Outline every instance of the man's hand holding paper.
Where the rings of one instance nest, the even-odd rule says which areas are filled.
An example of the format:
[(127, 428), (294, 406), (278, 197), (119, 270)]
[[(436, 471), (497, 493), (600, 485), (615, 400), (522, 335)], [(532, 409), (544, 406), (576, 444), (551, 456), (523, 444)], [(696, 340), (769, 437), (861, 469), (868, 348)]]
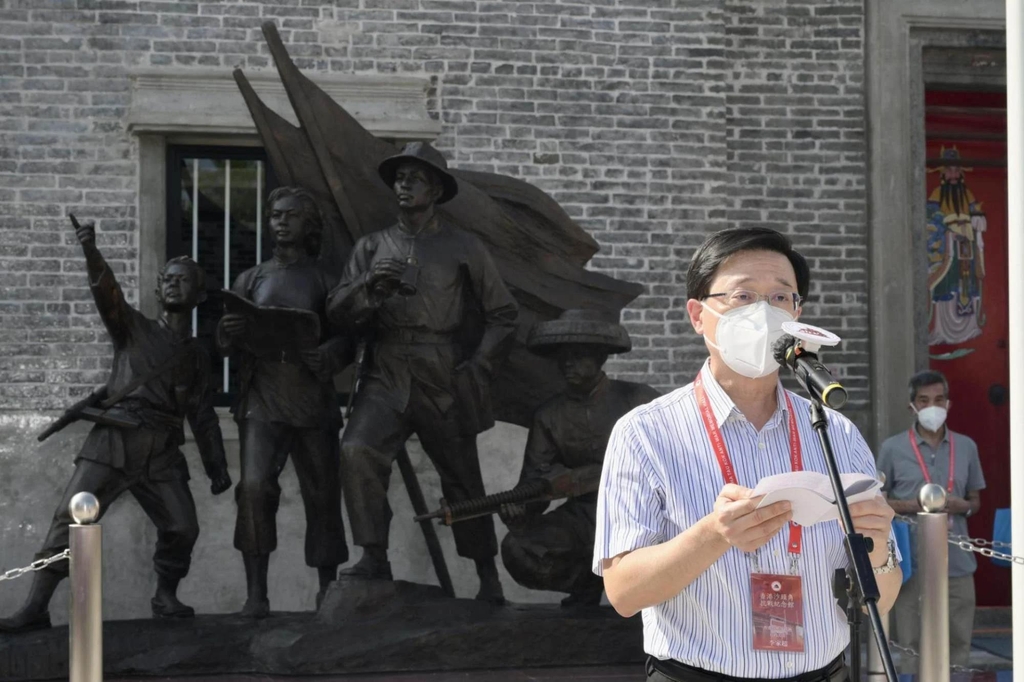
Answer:
[(765, 544), (793, 518), (790, 501), (778, 501), (773, 504), (764, 504), (763, 499), (755, 495), (755, 491), (735, 484), (726, 484), (720, 492), (714, 506), (713, 529), (725, 542), (745, 552), (755, 551)]
[[(827, 475), (811, 471), (799, 471), (762, 478), (752, 493), (756, 496), (764, 495), (757, 507), (762, 508), (781, 501), (789, 501), (793, 506), (793, 521), (802, 526), (810, 526), (823, 521), (838, 519), (838, 511), (830, 482)], [(853, 515), (853, 505), (870, 502), (880, 495), (882, 483), (867, 475), (856, 473), (847, 473), (840, 476)], [(873, 511), (867, 516), (875, 516), (876, 504), (872, 504), (868, 509)]]

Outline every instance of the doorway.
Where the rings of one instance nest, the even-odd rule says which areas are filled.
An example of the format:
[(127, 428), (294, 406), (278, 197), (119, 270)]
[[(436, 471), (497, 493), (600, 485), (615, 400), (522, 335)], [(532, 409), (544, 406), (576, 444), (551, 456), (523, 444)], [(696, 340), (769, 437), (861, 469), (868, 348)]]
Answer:
[[(977, 444), (986, 485), (980, 512), (968, 521), (971, 537), (992, 538), (995, 510), (1010, 506), (1008, 305), (1006, 135), (1006, 91), (930, 90), (925, 91), (926, 185), (924, 238), (919, 242), (927, 254), (928, 355), (930, 368), (943, 372), (949, 380), (951, 405), (948, 420), (950, 428), (971, 437)], [(1010, 604), (1010, 569), (994, 565), (990, 559), (979, 556), (975, 582), (978, 606), (1006, 606)]]

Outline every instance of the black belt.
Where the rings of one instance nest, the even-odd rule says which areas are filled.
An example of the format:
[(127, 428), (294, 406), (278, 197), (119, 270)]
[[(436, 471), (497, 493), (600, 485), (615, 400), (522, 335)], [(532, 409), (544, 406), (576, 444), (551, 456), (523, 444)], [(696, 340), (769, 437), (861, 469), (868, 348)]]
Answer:
[[(671, 659), (661, 660), (649, 656), (647, 663), (647, 671), (648, 677), (653, 669), (674, 682), (749, 682), (750, 678), (741, 678), (708, 671), (687, 665)], [(773, 682), (845, 682), (847, 678), (844, 656), (841, 654), (824, 668), (788, 678), (780, 678)]]

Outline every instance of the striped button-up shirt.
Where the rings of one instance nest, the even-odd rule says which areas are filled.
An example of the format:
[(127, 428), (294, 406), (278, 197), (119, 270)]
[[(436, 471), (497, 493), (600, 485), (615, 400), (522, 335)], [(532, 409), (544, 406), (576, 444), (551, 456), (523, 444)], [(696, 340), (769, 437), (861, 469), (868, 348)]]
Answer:
[[(822, 668), (842, 653), (849, 643), (848, 624), (833, 595), (834, 571), (847, 566), (842, 528), (836, 520), (803, 528), (803, 545), (797, 566), (803, 585), (805, 651), (801, 653), (754, 650), (750, 576), (753, 571), (752, 556), (733, 547), (677, 596), (642, 611), (645, 652), (659, 659), (672, 659), (706, 670), (744, 678), (786, 678)], [(701, 418), (692, 383), (636, 409), (619, 420), (610, 437), (600, 487), (593, 571), (602, 574), (602, 560), (672, 539), (710, 513), (725, 481)], [(777, 411), (759, 432), (748, 422), (715, 379), (706, 363), (702, 372), (705, 390), (741, 486), (753, 488), (761, 478), (791, 471), (785, 392), (779, 383)], [(829, 431), (840, 472), (857, 472), (876, 476), (874, 458), (860, 433), (846, 417), (828, 410)], [(811, 424), (808, 400), (790, 393), (801, 442), (804, 469), (827, 474), (823, 452)], [(757, 552), (760, 573), (789, 574), (788, 525)]]

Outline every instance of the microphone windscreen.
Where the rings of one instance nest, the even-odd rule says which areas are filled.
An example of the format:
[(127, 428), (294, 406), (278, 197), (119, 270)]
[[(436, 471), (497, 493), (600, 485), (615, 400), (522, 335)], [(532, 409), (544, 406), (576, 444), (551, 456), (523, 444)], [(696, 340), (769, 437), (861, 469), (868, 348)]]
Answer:
[(787, 366), (786, 357), (789, 349), (796, 343), (796, 339), (792, 335), (786, 334), (775, 341), (772, 346), (772, 353), (773, 357), (779, 365), (785, 367)]

